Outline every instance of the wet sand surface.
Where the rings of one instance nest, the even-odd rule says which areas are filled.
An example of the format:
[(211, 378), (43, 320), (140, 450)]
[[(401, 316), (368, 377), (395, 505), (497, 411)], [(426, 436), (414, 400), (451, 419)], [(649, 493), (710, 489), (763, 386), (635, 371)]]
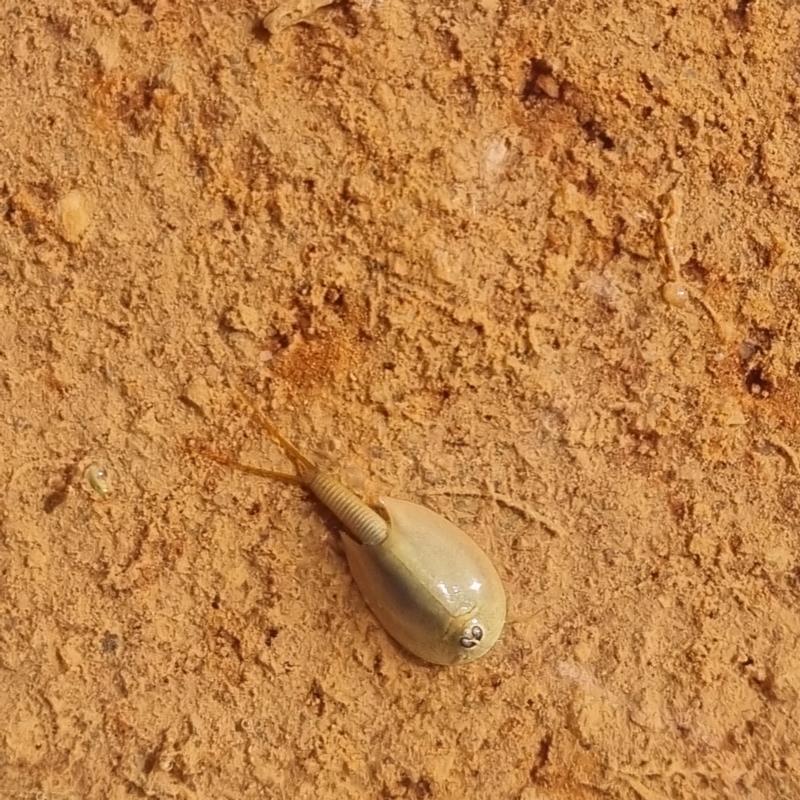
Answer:
[[(800, 227), (800, 5), (787, 2), (558, 2), (336, 3), (271, 37), (260, 22), (274, 5), (150, 0), (44, 1), (2, 10), (0, 97), (0, 796), (14, 800), (336, 798), (572, 800), (675, 800), (800, 797), (800, 432)], [(233, 402), (234, 386), (244, 390), (289, 436), (365, 498), (386, 494), (427, 504), (468, 531), (492, 557), (508, 589), (509, 618), (502, 640), (484, 660), (459, 669), (429, 667), (400, 650), (376, 623), (349, 576), (336, 525), (299, 489), (243, 475), (185, 452), (187, 441), (265, 467), (286, 468), (286, 458)], [(90, 464), (107, 472), (108, 495), (86, 481)]]

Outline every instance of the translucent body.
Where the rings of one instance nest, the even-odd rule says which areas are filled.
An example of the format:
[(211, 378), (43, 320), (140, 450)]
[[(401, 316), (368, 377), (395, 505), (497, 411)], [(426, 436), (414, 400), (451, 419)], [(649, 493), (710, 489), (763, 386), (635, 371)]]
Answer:
[(89, 485), (95, 493), (101, 497), (106, 497), (111, 491), (109, 483), (107, 471), (102, 467), (92, 462), (84, 471), (84, 475)]
[[(476, 660), (487, 653), (500, 637), (507, 611), (505, 592), (497, 571), (486, 555), (474, 541), (449, 521), (427, 508), (404, 500), (381, 498), (381, 503), (389, 515), (388, 536), (379, 545), (363, 545), (346, 536), (343, 543), (353, 577), (372, 612), (391, 636), (408, 650), (424, 660), (443, 665), (461, 664)], [(468, 635), (478, 625), (482, 637), (467, 647), (460, 643), (466, 633), (468, 643), (475, 640)]]
[(322, 471), (280, 433), (270, 420), (251, 408), (255, 420), (279, 443), (294, 464), (297, 473), (289, 474), (238, 463), (227, 457), (204, 451), (206, 457), (251, 474), (300, 485), (306, 488), (342, 522), (348, 533), (342, 540), (354, 580), (376, 618), (397, 642), (423, 660), (442, 665), (465, 664), (486, 654), (499, 639), (506, 616), (506, 596), (500, 577), (484, 551), (460, 529), (430, 509), (408, 501), (386, 498), (380, 500), (385, 516), (376, 512), (329, 474)]

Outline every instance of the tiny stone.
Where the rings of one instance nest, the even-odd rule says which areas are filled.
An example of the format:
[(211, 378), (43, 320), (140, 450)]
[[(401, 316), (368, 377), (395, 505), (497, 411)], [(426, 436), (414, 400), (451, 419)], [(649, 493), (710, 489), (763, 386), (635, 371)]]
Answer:
[(365, 173), (348, 178), (345, 184), (345, 195), (350, 199), (357, 202), (365, 203), (375, 196), (376, 190), (375, 184), (371, 177)]
[(662, 296), (665, 302), (676, 307), (682, 307), (687, 304), (689, 297), (688, 289), (682, 283), (675, 281), (671, 281), (664, 284), (662, 288)]
[(172, 59), (158, 75), (157, 80), (161, 87), (171, 90), (180, 95), (185, 95), (189, 90), (189, 85), (187, 80), (186, 73), (181, 61), (178, 59)]
[(394, 110), (396, 103), (396, 97), (390, 85), (384, 81), (378, 81), (373, 88), (372, 95), (372, 99), (384, 112), (388, 112)]
[(739, 347), (739, 356), (743, 361), (747, 361), (753, 357), (758, 351), (758, 345), (749, 340), (744, 340)]
[(88, 202), (84, 194), (78, 190), (72, 190), (61, 199), (57, 207), (57, 217), (62, 229), (62, 234), (66, 241), (72, 243), (78, 243), (86, 231), (91, 221), (91, 215)]
[(722, 410), (722, 421), (725, 426), (740, 426), (746, 424), (746, 419), (740, 406), (734, 401), (730, 401), (725, 403)]
[(400, 254), (392, 252), (387, 255), (387, 265), (390, 271), (394, 274), (402, 277), (408, 275), (410, 271), (409, 265), (406, 259)]
[(434, 274), (441, 282), (452, 284), (457, 284), (459, 280), (459, 272), (452, 256), (449, 252), (442, 248), (438, 248), (432, 253), (433, 269)]
[(201, 378), (193, 378), (187, 385), (181, 397), (182, 400), (203, 416), (207, 416), (207, 411), (211, 403), (210, 391), (205, 381)]
[(553, 99), (558, 99), (560, 95), (560, 87), (555, 78), (551, 75), (541, 75), (536, 78), (536, 87), (545, 95)]
[(243, 303), (239, 302), (235, 307), (231, 307), (225, 311), (223, 319), (225, 325), (232, 330), (238, 332), (247, 332), (257, 336), (259, 329), (259, 316), (258, 311)]
[(106, 74), (112, 71), (119, 66), (120, 60), (120, 54), (119, 41), (117, 37), (113, 35), (102, 35), (94, 44), (94, 49), (100, 65), (101, 71)]
[(587, 641), (582, 641), (577, 644), (574, 649), (574, 654), (576, 661), (580, 664), (585, 664), (590, 661), (593, 651), (591, 643)]

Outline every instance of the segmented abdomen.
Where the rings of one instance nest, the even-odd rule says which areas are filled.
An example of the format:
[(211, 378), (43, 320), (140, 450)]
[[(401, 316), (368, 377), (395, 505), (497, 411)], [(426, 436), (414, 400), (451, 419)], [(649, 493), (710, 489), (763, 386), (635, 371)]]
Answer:
[(344, 524), (356, 540), (363, 545), (373, 546), (382, 543), (388, 535), (388, 524), (383, 518), (329, 474), (317, 472), (309, 479), (308, 487), (321, 502)]

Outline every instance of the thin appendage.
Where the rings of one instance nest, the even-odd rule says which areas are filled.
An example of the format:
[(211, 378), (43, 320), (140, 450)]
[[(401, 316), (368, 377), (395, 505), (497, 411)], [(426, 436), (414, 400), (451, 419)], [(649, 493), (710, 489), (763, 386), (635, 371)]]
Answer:
[(249, 410), (252, 418), (284, 451), (293, 462), (304, 483), (317, 468), (316, 464), (284, 436), (269, 418), (260, 412), (241, 391), (236, 390), (239, 402), (246, 406)]
[(227, 456), (203, 449), (197, 448), (188, 448), (190, 452), (225, 466), (247, 474), (253, 475), (289, 484), (306, 486), (308, 481), (300, 475), (260, 468), (239, 462)]
[(362, 545), (373, 546), (381, 544), (388, 537), (388, 522), (330, 475), (316, 470), (310, 477), (306, 486), (343, 524), (354, 539)]

